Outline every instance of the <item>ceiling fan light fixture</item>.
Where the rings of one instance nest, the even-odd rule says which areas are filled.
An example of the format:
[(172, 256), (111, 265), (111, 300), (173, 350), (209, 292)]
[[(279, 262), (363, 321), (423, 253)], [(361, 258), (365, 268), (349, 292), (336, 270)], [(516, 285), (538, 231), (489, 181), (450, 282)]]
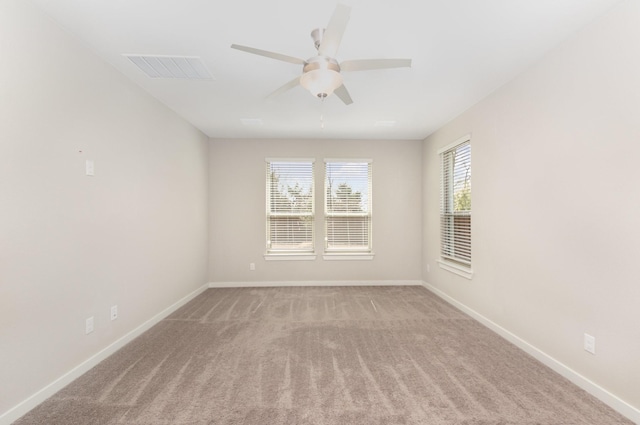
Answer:
[[(232, 44), (231, 48), (270, 58), (303, 66), (302, 76), (286, 83), (268, 96), (268, 98), (278, 95), (298, 85), (302, 86), (316, 97), (323, 99), (335, 92), (337, 97), (346, 105), (351, 105), (353, 101), (347, 89), (343, 83), (343, 79), (340, 73), (342, 69), (335, 57), (349, 20), (351, 7), (344, 5), (338, 4), (326, 28), (317, 28), (311, 32), (311, 36), (317, 51), (317, 55), (306, 60), (274, 52), (241, 45)], [(411, 59), (366, 59), (345, 61), (345, 71), (358, 71), (406, 67), (411, 67)]]
[(308, 71), (303, 74), (300, 79), (300, 84), (313, 95), (320, 98), (324, 98), (330, 95), (339, 87), (343, 84), (343, 79), (341, 74), (337, 71), (325, 68), (321, 68)]

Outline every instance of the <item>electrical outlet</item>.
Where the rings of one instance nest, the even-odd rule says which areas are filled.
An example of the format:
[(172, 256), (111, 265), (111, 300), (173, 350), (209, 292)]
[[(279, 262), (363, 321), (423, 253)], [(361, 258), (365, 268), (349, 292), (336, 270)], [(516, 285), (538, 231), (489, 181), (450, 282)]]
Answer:
[(112, 321), (117, 319), (118, 317), (118, 306), (116, 305), (112, 305), (110, 311), (110, 320)]
[(584, 336), (584, 350), (592, 354), (595, 354), (595, 337), (585, 333)]
[(256, 267), (255, 269), (255, 263), (250, 263), (249, 268), (251, 271), (255, 271)]
[(85, 334), (89, 334), (93, 332), (94, 330), (94, 317), (92, 316), (88, 318), (87, 317), (85, 324)]
[(430, 266), (428, 263), (426, 267), (427, 273), (431, 272), (430, 271)]

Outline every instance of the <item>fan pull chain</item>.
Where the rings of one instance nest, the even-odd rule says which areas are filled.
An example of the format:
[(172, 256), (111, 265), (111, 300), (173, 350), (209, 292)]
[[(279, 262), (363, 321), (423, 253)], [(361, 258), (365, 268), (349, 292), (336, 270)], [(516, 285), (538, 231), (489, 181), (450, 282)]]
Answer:
[(320, 123), (320, 127), (323, 131), (324, 129), (324, 103), (325, 97), (321, 97), (321, 106)]

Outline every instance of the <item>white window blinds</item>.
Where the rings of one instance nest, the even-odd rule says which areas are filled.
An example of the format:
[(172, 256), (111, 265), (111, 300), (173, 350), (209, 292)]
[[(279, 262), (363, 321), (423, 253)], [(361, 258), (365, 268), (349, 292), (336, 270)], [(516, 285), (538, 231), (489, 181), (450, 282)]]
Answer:
[(314, 251), (314, 197), (313, 160), (268, 160), (266, 167), (266, 200), (267, 204), (266, 247), (268, 253), (308, 253)]
[(372, 173), (371, 160), (325, 160), (325, 251), (330, 252), (371, 252), (372, 246), (371, 236), (372, 218)]
[(470, 137), (466, 136), (440, 152), (442, 168), (441, 175), (441, 253), (443, 259), (460, 263), (467, 266), (471, 266), (471, 150)]

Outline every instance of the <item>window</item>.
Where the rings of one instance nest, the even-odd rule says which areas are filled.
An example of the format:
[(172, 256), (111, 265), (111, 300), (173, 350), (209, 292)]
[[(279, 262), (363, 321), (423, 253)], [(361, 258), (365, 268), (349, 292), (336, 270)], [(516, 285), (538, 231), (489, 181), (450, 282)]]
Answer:
[(370, 254), (360, 259), (370, 259), (372, 248), (372, 160), (325, 160), (325, 254)]
[(273, 160), (267, 159), (266, 172), (266, 248), (267, 254), (310, 254), (314, 252), (314, 197), (313, 160)]
[(471, 151), (470, 136), (464, 137), (439, 151), (442, 165), (441, 172), (441, 253), (442, 259), (456, 269), (470, 271), (471, 263)]

